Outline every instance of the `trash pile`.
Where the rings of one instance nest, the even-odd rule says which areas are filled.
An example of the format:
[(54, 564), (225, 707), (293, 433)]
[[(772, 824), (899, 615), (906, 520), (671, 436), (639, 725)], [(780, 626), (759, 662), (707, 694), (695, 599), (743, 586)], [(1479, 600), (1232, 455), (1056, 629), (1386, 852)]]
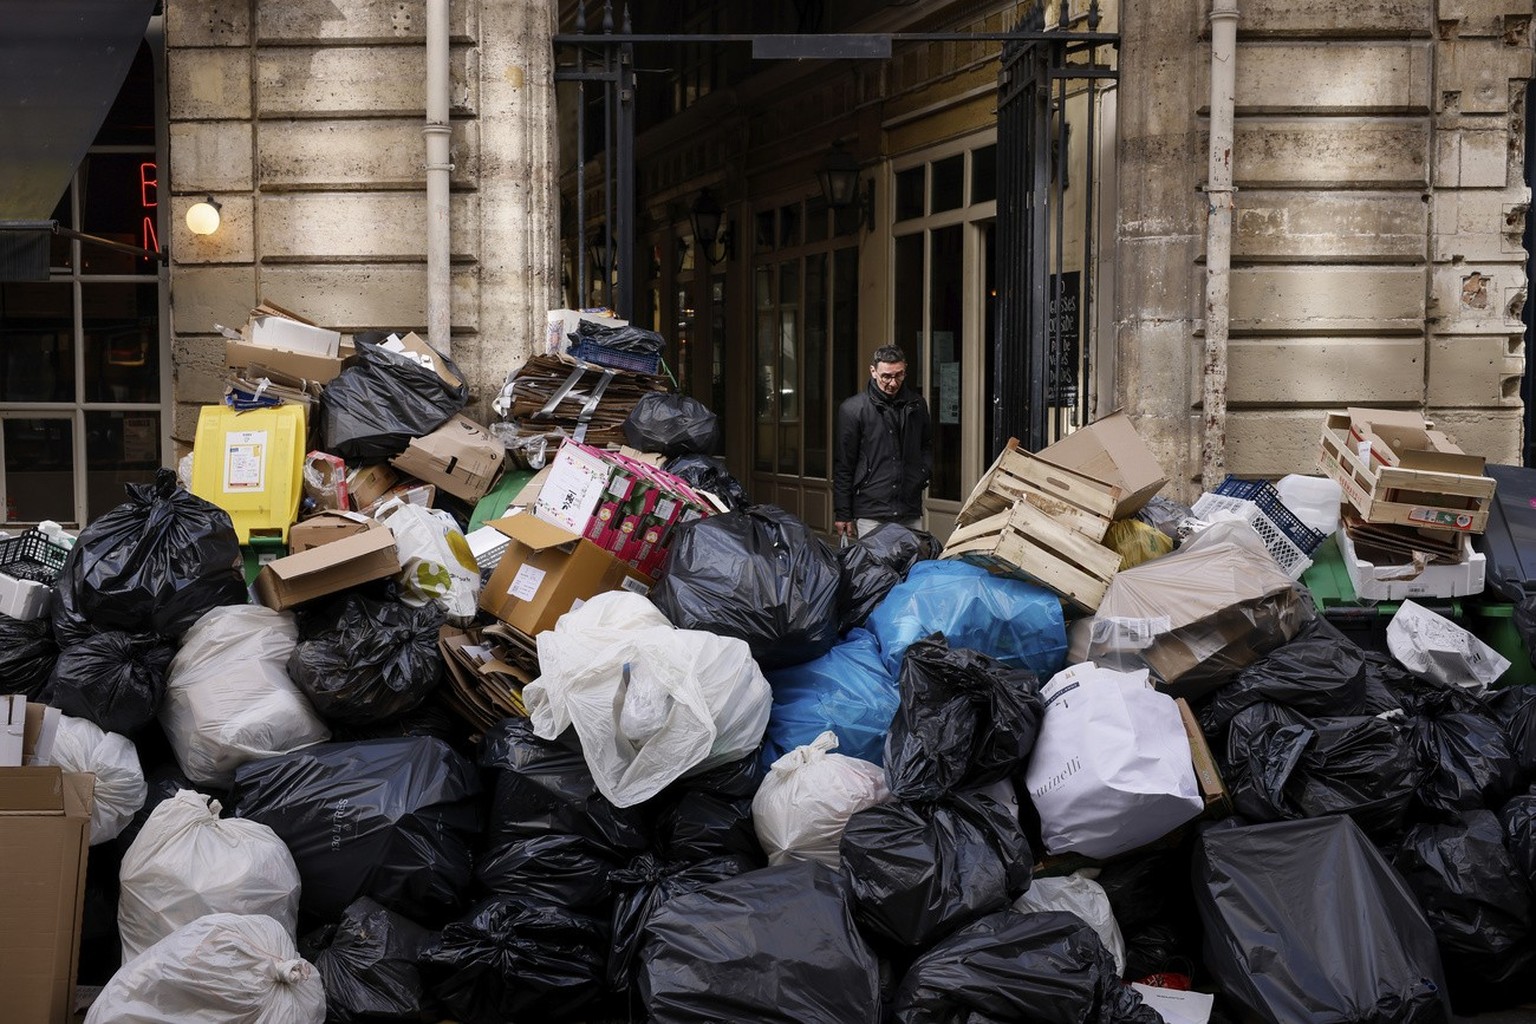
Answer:
[[(1436, 594), (1395, 606), (1347, 602), (1329, 585), (1340, 553), (1286, 519), (1279, 498), (1239, 482), (1192, 508), (1158, 496), (1164, 476), (1125, 415), (1106, 418), (1035, 454), (1010, 444), (967, 500), (947, 541), (889, 523), (837, 550), (786, 510), (753, 501), (717, 458), (719, 423), (657, 375), (660, 348), (638, 328), (557, 310), (550, 346), (509, 378), (500, 424), (470, 422), (459, 369), (412, 334), (341, 338), (266, 303), (230, 341), (230, 403), (205, 409), (182, 483), (168, 470), (73, 537), (49, 527), (0, 552), (0, 597), (19, 595), (0, 624), (0, 831), (25, 857), (20, 883), (57, 896), (56, 943), (0, 967), (17, 1019), (65, 1020), (77, 983), (102, 986), (87, 1022), (151, 1020), (708, 1022), (1065, 1021), (1117, 1024), (1289, 1021), (1427, 1022), (1536, 997), (1536, 692), (1504, 678), (1526, 649), (1462, 628), (1475, 617)], [(1376, 493), (1360, 520), (1424, 497), (1431, 473), (1416, 469), (1418, 494)], [(1386, 619), (1381, 650), (1345, 632), (1367, 610)], [(1489, 519), (1413, 521), (1413, 530), (1476, 532)]]

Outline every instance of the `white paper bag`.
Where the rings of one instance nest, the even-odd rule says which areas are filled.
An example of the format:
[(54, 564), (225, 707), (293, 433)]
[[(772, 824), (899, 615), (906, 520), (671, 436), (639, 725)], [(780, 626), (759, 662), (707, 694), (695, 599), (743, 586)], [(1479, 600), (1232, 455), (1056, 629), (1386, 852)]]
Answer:
[(1150, 687), (1146, 670), (1120, 673), (1085, 662), (1058, 673), (1041, 691), (1047, 707), (1026, 775), (1027, 786), (1041, 819), (1043, 841), (1051, 854), (1075, 852), (1094, 858), (1107, 858), (1153, 841), (1198, 816), (1204, 807), (1197, 785), (1189, 743), (1174, 699)]
[(1426, 679), (1463, 688), (1479, 694), (1491, 686), (1512, 664), (1496, 651), (1453, 622), (1410, 600), (1404, 600), (1388, 625), (1387, 640), (1390, 653), (1411, 672)]

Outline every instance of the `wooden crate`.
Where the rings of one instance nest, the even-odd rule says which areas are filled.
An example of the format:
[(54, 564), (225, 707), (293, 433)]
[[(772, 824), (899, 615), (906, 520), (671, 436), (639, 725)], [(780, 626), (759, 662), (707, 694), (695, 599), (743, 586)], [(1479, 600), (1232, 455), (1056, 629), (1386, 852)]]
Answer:
[(1088, 612), (1096, 610), (1112, 577), (1120, 566), (1122, 556), (1069, 525), (1077, 520), (1062, 520), (1047, 513), (1023, 497), (1009, 509), (957, 528), (951, 535), (940, 557), (965, 559), (1003, 575), (1019, 576), (1045, 586)]
[(1322, 433), (1317, 468), (1340, 484), (1344, 497), (1365, 521), (1476, 534), (1485, 531), (1495, 487), (1494, 479), (1478, 474), (1446, 471), (1436, 466), (1465, 465), (1466, 456), (1438, 456), (1433, 453), (1400, 453), (1400, 465), (1375, 467), (1359, 457), (1351, 440), (1348, 414), (1329, 414)]
[(1010, 439), (1004, 450), (983, 476), (964, 503), (956, 521), (957, 528), (963, 528), (1009, 511), (1019, 502), (1023, 501), (1095, 542), (1102, 541), (1121, 495), (1121, 488), (1044, 462), (1021, 447), (1016, 439)]

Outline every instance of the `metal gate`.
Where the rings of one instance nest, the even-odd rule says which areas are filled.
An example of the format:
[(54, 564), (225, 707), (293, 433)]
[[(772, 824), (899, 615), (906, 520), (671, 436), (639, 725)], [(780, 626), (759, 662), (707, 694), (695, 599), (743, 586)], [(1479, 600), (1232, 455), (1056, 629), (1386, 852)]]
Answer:
[[(1059, 31), (1044, 32), (1044, 3), (1025, 17), (1016, 30), (1020, 37), (1004, 43), (999, 76), (997, 174), (998, 301), (993, 359), (991, 452), (994, 456), (1014, 436), (1036, 451), (1075, 426), (1086, 423), (1091, 412), (1093, 356), (1091, 337), (1096, 284), (1093, 244), (1097, 229), (1095, 156), (1099, 140), (1098, 106), (1102, 95), (1118, 79), (1116, 68), (1099, 63), (1100, 51), (1115, 46), (1098, 33), (1101, 17), (1096, 0), (1078, 20), (1088, 32), (1075, 31), (1067, 0), (1060, 0)], [(1081, 196), (1082, 242), (1067, 251), (1068, 189), (1075, 187)], [(1070, 154), (1073, 129), (1070, 107), (1082, 107), (1076, 118), (1084, 141), (1080, 181)]]

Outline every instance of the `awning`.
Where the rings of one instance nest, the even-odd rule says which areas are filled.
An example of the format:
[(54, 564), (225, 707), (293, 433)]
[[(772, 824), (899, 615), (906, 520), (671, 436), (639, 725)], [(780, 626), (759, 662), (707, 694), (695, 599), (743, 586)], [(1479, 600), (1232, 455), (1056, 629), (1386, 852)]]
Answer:
[(144, 35), (157, 0), (0, 0), (0, 139), (0, 220), (41, 220), (49, 218), (111, 108)]

